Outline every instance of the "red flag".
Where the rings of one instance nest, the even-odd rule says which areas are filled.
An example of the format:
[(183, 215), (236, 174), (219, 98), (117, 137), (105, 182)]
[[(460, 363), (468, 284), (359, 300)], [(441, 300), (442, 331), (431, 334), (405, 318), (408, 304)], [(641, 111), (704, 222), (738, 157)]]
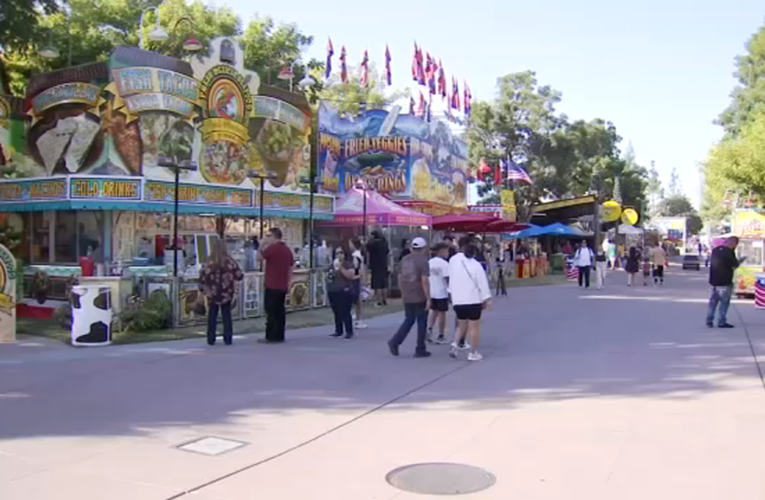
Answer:
[(340, 57), (341, 65), (341, 83), (347, 83), (348, 79), (347, 67), (346, 60), (346, 49), (344, 45), (341, 48), (341, 53)]
[(392, 85), (392, 80), (391, 61), (391, 57), (388, 45), (386, 44), (385, 58), (386, 62), (386, 77), (387, 85), (390, 86)]
[(446, 99), (447, 95), (447, 82), (442, 61), (439, 59), (439, 65), (438, 88), (438, 93), (443, 97), (441, 98)]
[(482, 174), (491, 172), (491, 167), (486, 163), (485, 158), (481, 158), (479, 164), (477, 171), (477, 177), (478, 179), (482, 179)]
[(368, 63), (369, 59), (367, 50), (365, 50), (363, 58), (361, 65), (361, 69), (360, 84), (363, 87), (368, 87), (369, 83)]

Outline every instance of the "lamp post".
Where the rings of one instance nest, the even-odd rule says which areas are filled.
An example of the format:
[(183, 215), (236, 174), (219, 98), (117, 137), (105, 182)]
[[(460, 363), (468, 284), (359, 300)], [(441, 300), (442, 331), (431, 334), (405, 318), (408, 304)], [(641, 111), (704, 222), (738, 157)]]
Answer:
[(367, 183), (365, 179), (359, 179), (356, 184), (356, 189), (362, 189), (363, 197), (363, 209), (362, 236), (364, 241), (366, 241), (367, 233), (367, 195), (366, 193), (368, 188)]
[(252, 172), (248, 173), (248, 177), (252, 179), (259, 179), (259, 239), (262, 240), (264, 232), (264, 184), (266, 179), (276, 179), (276, 174), (272, 172), (263, 175)]
[(155, 28), (148, 33), (148, 38), (153, 41), (164, 41), (168, 39), (169, 35), (161, 26), (161, 17), (159, 7), (148, 7), (142, 11), (139, 21), (139, 27), (138, 31), (139, 41), (139, 47), (145, 50), (144, 43), (144, 38), (142, 33), (144, 17), (148, 11), (153, 11), (156, 13), (156, 19)]
[(158, 161), (158, 165), (163, 167), (172, 168), (175, 174), (174, 208), (173, 241), (172, 248), (174, 249), (173, 276), (177, 278), (178, 264), (178, 225), (179, 203), (179, 174), (181, 170), (193, 171), (197, 170), (197, 164), (188, 160), (182, 160), (178, 162), (176, 157), (160, 156)]

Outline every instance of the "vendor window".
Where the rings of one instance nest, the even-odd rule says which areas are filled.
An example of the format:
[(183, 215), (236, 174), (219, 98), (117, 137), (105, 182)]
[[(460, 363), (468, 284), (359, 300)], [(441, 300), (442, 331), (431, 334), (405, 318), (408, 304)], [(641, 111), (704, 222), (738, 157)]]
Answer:
[[(32, 261), (38, 263), (76, 264), (81, 256), (90, 256), (97, 262), (103, 262), (103, 224), (104, 216), (103, 212), (85, 211), (59, 211), (55, 212), (34, 213), (32, 219), (32, 236), (31, 247)], [(53, 225), (53, 255), (50, 257), (50, 247), (48, 243), (50, 225)]]

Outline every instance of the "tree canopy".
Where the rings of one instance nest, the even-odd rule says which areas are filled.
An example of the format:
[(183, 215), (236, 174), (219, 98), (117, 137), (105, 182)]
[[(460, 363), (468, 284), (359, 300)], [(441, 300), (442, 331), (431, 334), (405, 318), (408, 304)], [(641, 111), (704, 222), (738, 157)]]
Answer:
[[(491, 166), (497, 165), (500, 160), (508, 158), (523, 166), (534, 180), (534, 184), (518, 186), (516, 200), (519, 218), (529, 217), (528, 207), (544, 198), (558, 198), (582, 195), (595, 191), (602, 200), (611, 198), (618, 178), (618, 189), (625, 204), (641, 208), (645, 200), (646, 170), (635, 163), (634, 152), (624, 159), (620, 158), (619, 144), (621, 139), (612, 123), (600, 119), (569, 121), (566, 116), (557, 113), (555, 107), (561, 100), (561, 93), (548, 86), (540, 85), (533, 70), (507, 75), (497, 80), (498, 93), (495, 100), (475, 103), (471, 123), (466, 132), (471, 164), (477, 166), (482, 158)], [(485, 201), (496, 201), (494, 169), (483, 176), (477, 190)]]

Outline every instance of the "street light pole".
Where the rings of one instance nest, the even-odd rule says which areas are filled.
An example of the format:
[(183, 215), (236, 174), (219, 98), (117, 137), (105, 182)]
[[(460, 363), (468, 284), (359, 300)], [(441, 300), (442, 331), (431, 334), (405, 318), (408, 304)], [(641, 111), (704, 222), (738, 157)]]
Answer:
[(173, 236), (173, 241), (171, 247), (174, 251), (173, 274), (174, 278), (177, 277), (178, 271), (178, 226), (179, 204), (179, 196), (180, 170), (187, 170), (192, 171), (197, 169), (196, 163), (186, 160), (178, 162), (176, 157), (160, 156), (157, 164), (160, 166), (174, 169), (174, 213)]
[(264, 233), (264, 185), (265, 177), (260, 176), (259, 203), (259, 239), (262, 241)]

